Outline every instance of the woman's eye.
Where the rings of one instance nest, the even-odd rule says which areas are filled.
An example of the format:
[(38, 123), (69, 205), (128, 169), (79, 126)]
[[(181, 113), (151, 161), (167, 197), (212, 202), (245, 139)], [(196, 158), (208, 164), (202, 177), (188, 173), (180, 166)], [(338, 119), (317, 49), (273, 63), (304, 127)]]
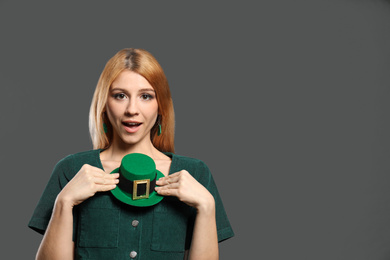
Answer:
[(152, 95), (148, 94), (142, 94), (141, 97), (143, 100), (150, 100), (154, 97)]
[(119, 94), (115, 94), (112, 96), (116, 99), (124, 99), (126, 97), (125, 94), (121, 93), (117, 93)]

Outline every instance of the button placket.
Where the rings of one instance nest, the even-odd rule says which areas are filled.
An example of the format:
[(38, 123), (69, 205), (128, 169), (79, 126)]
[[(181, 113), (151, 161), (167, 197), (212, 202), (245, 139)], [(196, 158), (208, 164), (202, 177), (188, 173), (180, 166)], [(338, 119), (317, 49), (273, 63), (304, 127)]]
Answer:
[(129, 219), (128, 219), (131, 231), (131, 240), (132, 242), (128, 245), (132, 245), (129, 247), (130, 251), (129, 255), (130, 259), (138, 259), (140, 256), (140, 244), (141, 238), (140, 240), (141, 230), (141, 224), (140, 222), (142, 217), (137, 214), (132, 214)]

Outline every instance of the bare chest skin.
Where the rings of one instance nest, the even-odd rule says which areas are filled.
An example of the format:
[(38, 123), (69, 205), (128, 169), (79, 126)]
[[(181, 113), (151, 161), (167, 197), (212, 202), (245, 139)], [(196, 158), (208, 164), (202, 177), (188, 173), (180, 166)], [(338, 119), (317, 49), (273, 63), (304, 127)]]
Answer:
[[(171, 160), (155, 160), (156, 168), (166, 176), (170, 173), (169, 172), (171, 164)], [(103, 168), (106, 173), (110, 173), (115, 169), (119, 167), (121, 162), (120, 161), (102, 160), (101, 160)]]
[(171, 160), (155, 160), (157, 170), (158, 170), (164, 174), (166, 176), (168, 176), (170, 169), (171, 164)]
[(102, 165), (104, 170), (106, 173), (110, 173), (115, 169), (119, 167), (121, 162), (119, 161), (103, 160), (101, 160)]

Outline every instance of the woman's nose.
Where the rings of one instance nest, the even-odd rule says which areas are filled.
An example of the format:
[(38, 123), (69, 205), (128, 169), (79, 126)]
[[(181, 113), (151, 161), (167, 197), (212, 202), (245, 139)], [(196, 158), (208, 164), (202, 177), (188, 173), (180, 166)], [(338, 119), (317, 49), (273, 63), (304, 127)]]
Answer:
[(138, 106), (136, 100), (132, 99), (130, 99), (126, 110), (126, 113), (130, 115), (135, 115), (139, 113)]

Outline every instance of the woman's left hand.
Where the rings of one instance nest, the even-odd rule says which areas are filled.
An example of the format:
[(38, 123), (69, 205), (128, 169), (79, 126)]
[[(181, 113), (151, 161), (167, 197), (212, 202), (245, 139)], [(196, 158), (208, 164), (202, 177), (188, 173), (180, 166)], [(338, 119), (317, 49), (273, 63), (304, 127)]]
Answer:
[(180, 171), (172, 174), (165, 177), (160, 178), (156, 183), (159, 187), (154, 188), (158, 194), (166, 196), (175, 196), (181, 201), (192, 207), (196, 208), (198, 211), (204, 209), (209, 209), (210, 207), (214, 208), (214, 199), (210, 192), (194, 178), (189, 172), (185, 170)]

